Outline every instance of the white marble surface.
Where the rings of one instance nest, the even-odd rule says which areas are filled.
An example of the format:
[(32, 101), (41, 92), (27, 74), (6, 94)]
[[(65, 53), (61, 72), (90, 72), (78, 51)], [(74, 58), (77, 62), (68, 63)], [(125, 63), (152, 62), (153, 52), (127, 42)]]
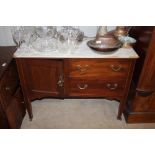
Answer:
[(90, 39), (85, 39), (76, 50), (72, 51), (67, 51), (64, 53), (61, 52), (57, 50), (58, 51), (46, 52), (40, 52), (33, 49), (32, 48), (22, 47), (17, 50), (14, 55), (15, 58), (136, 58), (134, 59), (138, 58), (138, 56), (136, 52), (131, 48), (129, 49), (125, 48), (121, 48), (115, 51), (106, 53), (100, 52), (100, 53), (95, 51), (91, 49), (87, 46), (87, 41), (91, 39), (89, 38)]

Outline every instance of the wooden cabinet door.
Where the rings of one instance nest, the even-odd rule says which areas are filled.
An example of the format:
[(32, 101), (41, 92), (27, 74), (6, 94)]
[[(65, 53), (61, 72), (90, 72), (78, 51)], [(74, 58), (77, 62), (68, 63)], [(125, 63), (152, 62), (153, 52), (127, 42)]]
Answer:
[(63, 74), (62, 67), (63, 69), (62, 62), (63, 61), (56, 59), (55, 60), (49, 59), (34, 59), (30, 58), (32, 59), (21, 59), (17, 60), (18, 67), (20, 65), (22, 65), (22, 69), (20, 66), (19, 73), (24, 77), (20, 80), (25, 80), (21, 82), (23, 83), (23, 87), (25, 87), (26, 91), (26, 93), (28, 96), (30, 100), (46, 97), (57, 97), (62, 95), (63, 87)]

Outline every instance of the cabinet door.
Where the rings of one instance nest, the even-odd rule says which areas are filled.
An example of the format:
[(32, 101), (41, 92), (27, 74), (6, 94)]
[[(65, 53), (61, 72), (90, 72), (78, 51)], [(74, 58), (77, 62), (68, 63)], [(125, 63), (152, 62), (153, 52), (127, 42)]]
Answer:
[(63, 89), (62, 90), (63, 85), (63, 81), (62, 62), (61, 60), (41, 59), (20, 59), (20, 61), (18, 61), (18, 65), (20, 62), (20, 66), (22, 63), (22, 74), (24, 78), (20, 80), (24, 80), (24, 87), (26, 88), (26, 92), (30, 100), (46, 97), (56, 97), (61, 96)]

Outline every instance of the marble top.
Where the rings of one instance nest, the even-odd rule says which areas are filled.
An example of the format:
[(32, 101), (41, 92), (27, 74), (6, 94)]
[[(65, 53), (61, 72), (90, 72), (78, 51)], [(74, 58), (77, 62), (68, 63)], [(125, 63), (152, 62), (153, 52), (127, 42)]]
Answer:
[(89, 38), (90, 39), (86, 38), (88, 39), (84, 39), (84, 41), (80, 44), (78, 48), (72, 51), (64, 51), (63, 53), (57, 50), (56, 51), (46, 52), (41, 52), (34, 50), (36, 49), (30, 48), (28, 47), (23, 45), (18, 49), (17, 50), (14, 54), (14, 58), (131, 58), (135, 59), (139, 57), (135, 51), (131, 48), (119, 48), (118, 50), (110, 52), (97, 52), (91, 49), (87, 46), (87, 41), (91, 39)]

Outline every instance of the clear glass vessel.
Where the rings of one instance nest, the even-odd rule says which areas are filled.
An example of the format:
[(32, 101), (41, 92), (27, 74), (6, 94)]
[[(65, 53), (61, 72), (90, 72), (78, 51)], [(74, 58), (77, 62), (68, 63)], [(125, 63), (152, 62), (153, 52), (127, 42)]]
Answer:
[(39, 26), (35, 27), (35, 32), (34, 36), (37, 36), (36, 39), (31, 42), (32, 47), (39, 52), (49, 52), (56, 51), (57, 49), (57, 39), (56, 41), (57, 35), (57, 31), (56, 27), (52, 26)]
[(38, 37), (43, 38), (55, 38), (57, 31), (56, 27), (54, 26), (37, 26), (35, 29), (35, 31), (38, 36)]
[(12, 27), (11, 31), (13, 39), (17, 46), (20, 47), (21, 44), (24, 43), (28, 46), (30, 45), (30, 41), (31, 42), (33, 37), (32, 36), (34, 33), (35, 28), (32, 26), (15, 26), (13, 27)]
[(71, 26), (67, 26), (63, 27), (59, 32), (58, 37), (58, 48), (60, 52), (64, 53), (68, 53), (69, 51), (72, 52), (70, 51), (75, 51), (75, 50), (83, 39), (84, 35), (83, 31), (82, 33), (78, 28), (75, 28)]

